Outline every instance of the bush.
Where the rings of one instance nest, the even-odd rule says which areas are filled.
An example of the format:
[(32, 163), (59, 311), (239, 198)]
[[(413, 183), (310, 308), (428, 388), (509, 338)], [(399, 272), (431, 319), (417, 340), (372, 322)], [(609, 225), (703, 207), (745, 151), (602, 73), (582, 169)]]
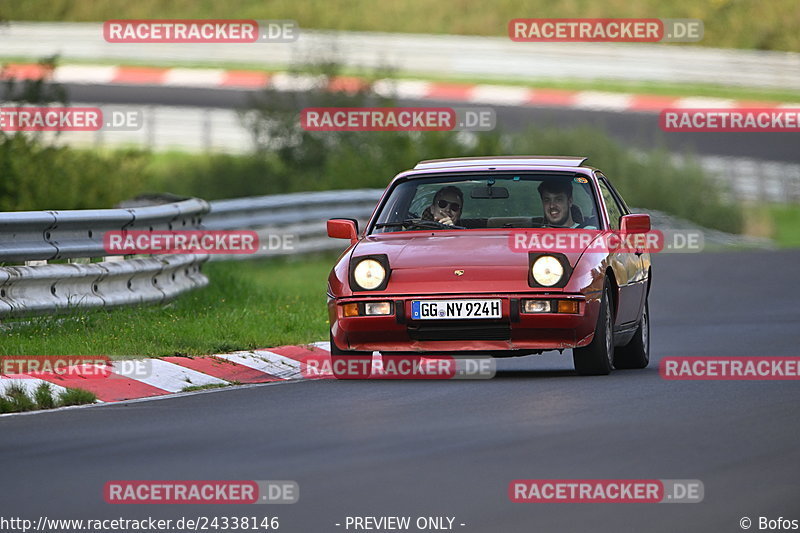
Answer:
[[(140, 151), (119, 151), (103, 155), (96, 152), (76, 150), (57, 145), (58, 134), (46, 139), (39, 133), (19, 133), (10, 134), (0, 131), (0, 211), (107, 208), (140, 192), (145, 185), (143, 166), (149, 155)], [(50, 106), (53, 102), (63, 107), (69, 104), (65, 88), (46, 79), (15, 80), (0, 71), (0, 78), (5, 78), (0, 87), (0, 98), (20, 106)], [(40, 66), (51, 72), (56, 66), (57, 56), (40, 60)]]
[(67, 406), (89, 404), (95, 403), (97, 399), (96, 395), (94, 393), (81, 389), (69, 388), (59, 394), (59, 406)]
[(146, 180), (143, 170), (147, 155), (142, 151), (118, 151), (105, 155), (63, 147), (46, 145), (41, 140), (21, 134), (11, 135), (0, 135), (0, 211), (105, 208), (136, 195), (145, 188)]
[(68, 389), (61, 393), (57, 400), (53, 397), (53, 390), (51, 384), (44, 382), (37, 386), (33, 393), (33, 399), (21, 384), (13, 383), (9, 386), (4, 394), (0, 394), (0, 414), (9, 413), (31, 411), (39, 409), (51, 409), (57, 407), (95, 403), (97, 399), (94, 393), (81, 389)]
[(34, 402), (28, 395), (23, 386), (17, 383), (13, 383), (6, 391), (5, 395), (9, 403), (10, 412), (19, 412), (28, 411), (36, 409), (36, 406)]
[(4, 396), (0, 395), (0, 414), (9, 413), (14, 412), (14, 406), (11, 401), (10, 401)]
[(53, 392), (51, 384), (43, 381), (34, 391), (34, 399), (39, 409), (51, 409), (56, 406), (56, 402), (53, 396)]
[(182, 153), (163, 153), (152, 155), (145, 171), (150, 177), (149, 190), (168, 191), (175, 194), (187, 196), (197, 196), (207, 199), (233, 198), (269, 194), (277, 194), (293, 190), (294, 184), (289, 180), (277, 178), (277, 165), (274, 159), (263, 155), (240, 156), (225, 154), (205, 154), (193, 155)]

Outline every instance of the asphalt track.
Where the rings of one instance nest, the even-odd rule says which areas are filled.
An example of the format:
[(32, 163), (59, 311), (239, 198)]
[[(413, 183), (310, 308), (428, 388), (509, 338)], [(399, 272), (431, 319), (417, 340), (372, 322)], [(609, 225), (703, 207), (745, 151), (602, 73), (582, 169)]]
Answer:
[[(507, 132), (523, 131), (530, 127), (569, 128), (584, 126), (596, 127), (629, 146), (644, 149), (661, 147), (674, 152), (749, 158), (765, 160), (800, 163), (797, 133), (766, 133), (686, 132), (674, 133), (663, 132), (659, 129), (657, 113), (626, 113), (555, 107), (522, 107), (496, 106), (498, 128)], [(227, 108), (245, 108), (256, 93), (249, 90), (134, 86), (120, 85), (91, 85), (65, 84), (71, 103), (129, 104), (212, 107)], [(431, 106), (431, 100), (402, 100), (400, 104)], [(471, 105), (454, 101), (442, 104), (463, 107)]]
[[(662, 255), (654, 258), (654, 284), (651, 295), (653, 361), (646, 371), (618, 371), (607, 377), (575, 377), (570, 357), (556, 354), (500, 361), (497, 378), (487, 381), (313, 381), (228, 390), (154, 401), (0, 418), (0, 517), (125, 518), (278, 515), (282, 532), (342, 532), (345, 516), (456, 516), (457, 532), (698, 531), (740, 531), (739, 518), (749, 516), (756, 532), (759, 517), (800, 519), (800, 449), (797, 445), (799, 382), (758, 381), (664, 381), (658, 376), (658, 360), (664, 356), (797, 356), (800, 343), (797, 273), (800, 251), (775, 252)], [(136, 506), (104, 504), (102, 490), (105, 481), (137, 479), (248, 479), (297, 480), (301, 499), (294, 505), (239, 506), (187, 505)], [(513, 504), (506, 495), (509, 481), (521, 478), (700, 479), (705, 485), (705, 501), (695, 504)]]

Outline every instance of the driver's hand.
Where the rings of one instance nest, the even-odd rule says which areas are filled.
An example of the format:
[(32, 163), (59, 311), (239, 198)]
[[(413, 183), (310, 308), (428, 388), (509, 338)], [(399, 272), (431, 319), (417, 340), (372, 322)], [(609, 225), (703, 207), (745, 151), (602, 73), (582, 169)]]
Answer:
[(453, 220), (448, 216), (445, 216), (436, 220), (439, 222), (448, 225), (455, 225)]

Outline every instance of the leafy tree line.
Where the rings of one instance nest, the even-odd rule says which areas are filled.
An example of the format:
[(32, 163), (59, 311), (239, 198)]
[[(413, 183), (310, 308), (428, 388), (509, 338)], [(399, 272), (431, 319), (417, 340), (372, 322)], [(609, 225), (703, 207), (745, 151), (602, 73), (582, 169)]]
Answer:
[[(299, 113), (305, 107), (352, 107), (396, 105), (394, 99), (379, 95), (369, 82), (352, 92), (328, 90), (331, 82), (339, 76), (339, 65), (330, 61), (317, 64), (311, 89), (302, 93), (282, 92), (269, 88), (254, 97), (241, 118), (254, 138), (256, 149), (247, 155), (152, 153), (142, 150), (94, 151), (71, 149), (29, 134), (0, 133), (0, 210), (71, 209), (108, 207), (144, 192), (163, 192), (214, 199), (304, 191), (369, 187), (383, 188), (397, 172), (410, 168), (421, 159), (495, 154), (584, 155), (611, 178), (631, 206), (661, 210), (713, 228), (737, 233), (743, 227), (741, 206), (725, 203), (723, 191), (705, 176), (697, 164), (672, 162), (664, 150), (636, 155), (597, 129), (532, 129), (524, 133), (506, 134), (500, 131), (467, 134), (452, 132), (307, 132), (300, 126)], [(22, 103), (67, 102), (64, 90), (43, 80), (20, 83), (6, 81), (5, 94)], [(386, 72), (366, 73), (364, 79), (386, 78)]]

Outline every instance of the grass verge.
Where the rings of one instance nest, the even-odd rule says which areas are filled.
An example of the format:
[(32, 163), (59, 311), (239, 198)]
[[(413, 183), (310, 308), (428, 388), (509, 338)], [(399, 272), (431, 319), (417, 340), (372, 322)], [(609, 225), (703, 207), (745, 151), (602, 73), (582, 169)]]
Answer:
[(223, 388), (239, 384), (241, 384), (237, 382), (233, 382), (226, 384), (216, 384), (198, 385), (188, 386), (183, 388), (181, 392), (191, 392), (205, 390)]
[(30, 395), (20, 383), (12, 383), (0, 397), (0, 414), (5, 413), (23, 412), (36, 410), (49, 409), (60, 407), (95, 403), (97, 399), (93, 393), (82, 389), (67, 389), (55, 397), (52, 385), (48, 383), (40, 383)]
[(545, 0), (497, 0), (489, 4), (475, 0), (442, 1), (430, 0), (405, 0), (401, 2), (376, 2), (369, 0), (327, 0), (322, 9), (319, 3), (309, 0), (229, 0), (225, 2), (199, 2), (191, 0), (120, 2), (116, 0), (95, 0), (91, 2), (79, 2), (72, 0), (51, 0), (47, 2), (10, 2), (4, 9), (3, 16), (10, 20), (67, 21), (101, 21), (111, 19), (143, 19), (162, 18), (195, 19), (294, 19), (303, 28), (367, 31), (478, 35), (506, 35), (509, 21), (515, 18), (594, 18), (617, 17), (660, 18), (694, 18), (703, 20), (705, 28), (702, 46), (800, 51), (800, 35), (796, 30), (796, 22), (800, 17), (800, 4), (794, 0), (774, 0), (767, 2), (729, 0), (677, 0), (667, 3), (656, 0), (624, 0), (553, 2)]
[(123, 357), (212, 354), (290, 344), (301, 344), (327, 339), (326, 285), (328, 272), (335, 261), (335, 256), (322, 255), (297, 259), (277, 259), (243, 262), (210, 263), (203, 268), (212, 281), (207, 288), (187, 294), (173, 302), (160, 306), (77, 313), (58, 320), (47, 317), (34, 318), (15, 324), (6, 332), (0, 353), (4, 355), (105, 355)]
[(777, 245), (783, 248), (795, 248), (800, 247), (800, 205), (793, 205), (767, 204), (759, 206), (750, 206), (745, 209), (745, 223), (744, 232), (749, 235), (761, 237), (767, 237), (773, 239)]

